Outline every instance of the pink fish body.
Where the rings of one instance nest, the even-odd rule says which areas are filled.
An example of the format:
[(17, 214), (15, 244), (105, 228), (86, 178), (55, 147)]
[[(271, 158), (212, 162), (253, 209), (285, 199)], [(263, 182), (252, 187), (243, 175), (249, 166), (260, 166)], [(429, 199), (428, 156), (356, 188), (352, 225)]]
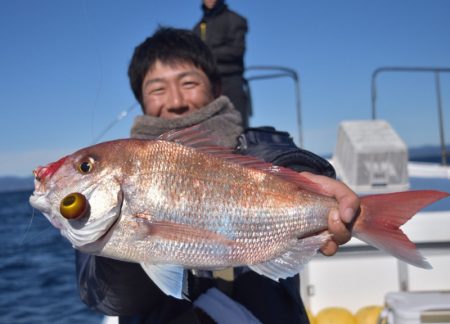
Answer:
[[(216, 269), (246, 265), (255, 271), (276, 280), (297, 274), (330, 236), (322, 232), (326, 229), (329, 211), (337, 206), (335, 199), (320, 194), (317, 186), (298, 173), (251, 158), (233, 154), (227, 149), (218, 147), (195, 129), (167, 133), (155, 141), (126, 139), (103, 143), (80, 150), (54, 163), (36, 169), (35, 191), (30, 198), (31, 205), (41, 211), (78, 250), (121, 260), (140, 263), (156, 284), (166, 293), (181, 298), (181, 293), (184, 269)], [(421, 208), (449, 194), (436, 191), (420, 191), (362, 197), (361, 212), (353, 227), (353, 235), (409, 263), (426, 268), (430, 267), (399, 228)], [(70, 193), (79, 193), (88, 200), (89, 209), (78, 218), (68, 219), (62, 215), (61, 203)], [(166, 281), (167, 273), (171, 279)]]

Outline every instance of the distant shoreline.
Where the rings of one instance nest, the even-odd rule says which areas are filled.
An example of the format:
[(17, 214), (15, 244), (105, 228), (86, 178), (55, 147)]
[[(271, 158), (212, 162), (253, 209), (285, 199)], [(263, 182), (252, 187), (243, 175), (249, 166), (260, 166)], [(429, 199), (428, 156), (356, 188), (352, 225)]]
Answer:
[(0, 177), (0, 193), (12, 192), (25, 191), (33, 190), (34, 186), (34, 178), (31, 176), (27, 177), (5, 176), (4, 177)]

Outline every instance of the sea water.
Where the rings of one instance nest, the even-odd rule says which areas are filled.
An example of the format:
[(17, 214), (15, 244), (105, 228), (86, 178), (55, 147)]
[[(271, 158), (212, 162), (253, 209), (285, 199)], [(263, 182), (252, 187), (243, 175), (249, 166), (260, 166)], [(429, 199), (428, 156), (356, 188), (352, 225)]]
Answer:
[(33, 210), (28, 201), (31, 191), (0, 193), (0, 323), (88, 323), (101, 323), (103, 316), (87, 308), (81, 301), (78, 294), (75, 274), (74, 251), (69, 243), (60, 234), (44, 217), (40, 212)]

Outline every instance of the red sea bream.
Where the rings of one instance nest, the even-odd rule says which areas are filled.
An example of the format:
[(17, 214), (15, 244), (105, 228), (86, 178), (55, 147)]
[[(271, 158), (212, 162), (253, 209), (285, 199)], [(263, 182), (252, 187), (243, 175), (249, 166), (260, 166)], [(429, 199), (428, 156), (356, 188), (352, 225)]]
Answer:
[[(30, 199), (31, 205), (42, 212), (77, 249), (88, 253), (141, 264), (149, 276), (166, 293), (181, 299), (184, 269), (214, 269), (246, 265), (253, 270), (274, 280), (297, 274), (329, 237), (326, 233), (328, 213), (338, 205), (334, 199), (321, 194), (319, 186), (298, 173), (251, 158), (233, 154), (230, 150), (218, 147), (196, 129), (188, 129), (165, 134), (156, 140), (143, 140), (125, 139), (98, 144), (78, 151), (44, 167), (35, 169), (35, 190)], [(411, 264), (425, 268), (430, 267), (399, 227), (425, 206), (449, 195), (439, 191), (412, 191), (361, 197), (361, 212), (353, 225), (353, 235)]]

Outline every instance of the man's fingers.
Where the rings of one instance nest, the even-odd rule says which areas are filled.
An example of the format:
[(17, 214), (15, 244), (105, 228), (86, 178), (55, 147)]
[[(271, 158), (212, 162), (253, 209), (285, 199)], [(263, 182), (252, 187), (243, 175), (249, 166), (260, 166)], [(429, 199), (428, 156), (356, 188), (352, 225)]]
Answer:
[(323, 254), (327, 256), (331, 256), (337, 252), (338, 246), (348, 242), (351, 238), (351, 227), (360, 208), (360, 199), (348, 186), (341, 182), (333, 179), (322, 176), (304, 172), (303, 175), (312, 181), (319, 185), (318, 193), (324, 195), (332, 197), (336, 199), (338, 205), (335, 209), (331, 210), (328, 216), (328, 231), (331, 235), (331, 239), (323, 245), (320, 249)]
[(330, 256), (334, 255), (337, 251), (338, 250), (338, 246), (335, 241), (334, 241), (330, 239), (320, 248), (321, 253), (326, 256)]
[(332, 209), (328, 218), (328, 231), (333, 235), (332, 238), (335, 243), (339, 245), (343, 244), (349, 241), (351, 237), (351, 233), (344, 223), (342, 222), (338, 211), (334, 209), (333, 210)]
[(341, 219), (341, 220), (347, 224), (349, 224), (353, 221), (356, 216), (359, 209), (360, 203), (360, 199), (355, 194), (351, 193), (343, 196), (339, 198), (337, 198), (337, 200), (339, 204), (339, 211)]

